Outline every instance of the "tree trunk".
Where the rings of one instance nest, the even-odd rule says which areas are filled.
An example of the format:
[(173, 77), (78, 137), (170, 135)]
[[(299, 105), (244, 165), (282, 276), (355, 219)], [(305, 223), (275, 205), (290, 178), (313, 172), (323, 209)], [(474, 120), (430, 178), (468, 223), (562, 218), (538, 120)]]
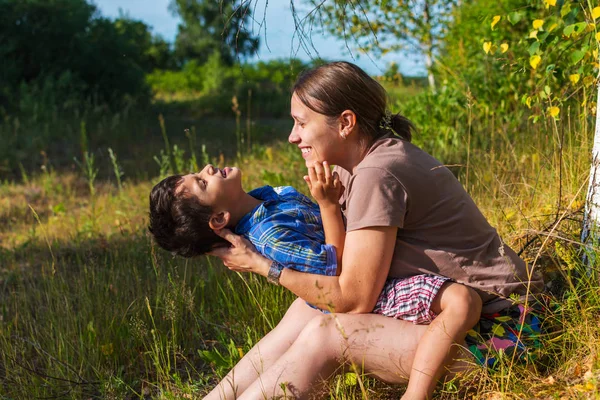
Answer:
[(581, 240), (586, 246), (586, 250), (584, 256), (584, 261), (588, 267), (588, 275), (590, 275), (596, 263), (596, 258), (592, 246), (598, 243), (599, 235), (598, 229), (600, 226), (600, 83), (598, 89), (599, 96), (597, 100), (596, 119), (594, 141), (592, 153), (592, 160), (589, 178), (588, 192), (586, 198), (582, 235)]
[(432, 71), (433, 61), (433, 52), (432, 29), (431, 24), (430, 5), (428, 0), (424, 1), (424, 21), (426, 29), (424, 44), (425, 46), (425, 63), (428, 75), (428, 81), (430, 89), (435, 93), (435, 79)]
[(433, 59), (432, 53), (431, 50), (431, 46), (427, 52), (426, 50), (425, 59), (425, 63), (428, 75), (428, 81), (430, 89), (431, 89), (434, 93), (436, 89), (435, 84), (435, 78), (432, 71)]

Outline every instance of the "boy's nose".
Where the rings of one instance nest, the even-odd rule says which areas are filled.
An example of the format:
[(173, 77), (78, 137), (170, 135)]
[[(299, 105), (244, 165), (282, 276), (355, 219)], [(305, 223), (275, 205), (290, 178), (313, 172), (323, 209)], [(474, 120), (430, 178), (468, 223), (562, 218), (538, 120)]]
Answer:
[(203, 169), (201, 172), (205, 172), (211, 174), (215, 173), (214, 172), (214, 168), (212, 164), (207, 164)]

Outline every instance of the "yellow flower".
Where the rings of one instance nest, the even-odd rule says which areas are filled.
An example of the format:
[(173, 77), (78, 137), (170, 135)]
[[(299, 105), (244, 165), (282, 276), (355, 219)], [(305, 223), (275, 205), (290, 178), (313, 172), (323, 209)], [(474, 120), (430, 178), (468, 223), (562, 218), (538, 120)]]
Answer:
[(531, 101), (532, 101), (531, 97), (528, 96), (526, 99), (526, 105), (529, 107), (527, 108), (531, 108)]
[(580, 79), (580, 75), (578, 74), (571, 74), (569, 77), (569, 79), (573, 85), (577, 84)]
[(541, 57), (537, 55), (533, 55), (530, 59), (530, 64), (533, 69), (536, 69), (539, 64), (541, 61)]
[(494, 16), (492, 21), (491, 24), (491, 29), (493, 30), (496, 24), (500, 21), (501, 17), (502, 16), (497, 15), (495, 16)]
[(509, 45), (506, 43), (504, 43), (500, 45), (501, 51), (503, 53), (507, 52), (509, 48)]
[(548, 113), (554, 118), (555, 118), (559, 115), (560, 111), (560, 108), (555, 106), (554, 106), (547, 108)]
[(597, 41), (600, 41), (600, 32), (596, 33), (595, 37)]
[(551, 6), (555, 6), (557, 1), (555, 0), (545, 0), (546, 6), (546, 8), (549, 8)]
[(594, 20), (598, 19), (599, 16), (600, 18), (600, 7), (595, 7), (592, 11), (592, 16)]
[(491, 42), (484, 42), (483, 44), (483, 48), (486, 54), (488, 54), (490, 52), (492, 44)]
[(533, 28), (537, 30), (541, 28), (543, 25), (545, 20), (537, 19), (533, 21)]
[(532, 31), (531, 31), (529, 35), (529, 38), (533, 38), (537, 39), (537, 35), (538, 31), (536, 30)]

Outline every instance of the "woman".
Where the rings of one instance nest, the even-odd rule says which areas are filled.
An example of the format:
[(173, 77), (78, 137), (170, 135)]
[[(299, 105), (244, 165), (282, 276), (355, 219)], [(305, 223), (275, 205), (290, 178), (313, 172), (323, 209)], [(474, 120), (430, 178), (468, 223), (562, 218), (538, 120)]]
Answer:
[[(291, 113), (295, 123), (288, 140), (302, 151), (307, 167), (316, 161), (334, 164), (346, 189), (340, 201), (346, 221), (346, 235), (340, 277), (317, 276), (286, 269), (279, 275), (271, 269), (271, 262), (260, 255), (243, 239), (223, 229), (219, 234), (232, 243), (232, 247), (213, 251), (231, 270), (258, 273), (286, 287), (299, 297), (290, 307), (281, 322), (250, 351), (206, 398), (247, 399), (267, 398), (285, 394), (302, 399), (345, 364), (353, 363), (370, 375), (391, 383), (404, 383), (412, 370), (441, 377), (446, 371), (428, 369), (432, 359), (446, 358), (451, 370), (464, 368), (466, 355), (456, 351), (436, 353), (434, 348), (428, 357), (415, 359), (415, 351), (420, 340), (428, 331), (445, 328), (435, 321), (427, 326), (370, 314), (387, 277), (402, 278), (424, 273), (441, 275), (476, 289), (483, 303), (483, 313), (506, 312), (514, 318), (524, 318), (525, 309), (521, 305), (516, 315), (512, 297), (526, 303), (531, 301), (529, 294), (541, 292), (542, 282), (509, 247), (504, 244), (453, 175), (435, 159), (410, 143), (412, 126), (409, 121), (398, 115), (392, 117), (386, 111), (387, 96), (384, 89), (358, 67), (350, 63), (336, 62), (313, 69), (300, 76), (293, 89)], [(305, 303), (328, 303), (336, 314), (323, 314)], [(407, 392), (403, 398), (424, 398)]]

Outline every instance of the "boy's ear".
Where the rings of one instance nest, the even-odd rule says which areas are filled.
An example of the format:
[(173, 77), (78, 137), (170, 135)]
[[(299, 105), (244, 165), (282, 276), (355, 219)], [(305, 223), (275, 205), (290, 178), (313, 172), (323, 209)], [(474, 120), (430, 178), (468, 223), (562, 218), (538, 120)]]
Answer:
[(220, 230), (226, 228), (229, 223), (231, 217), (229, 212), (226, 211), (218, 213), (215, 213), (210, 217), (209, 222), (209, 227), (214, 230)]

